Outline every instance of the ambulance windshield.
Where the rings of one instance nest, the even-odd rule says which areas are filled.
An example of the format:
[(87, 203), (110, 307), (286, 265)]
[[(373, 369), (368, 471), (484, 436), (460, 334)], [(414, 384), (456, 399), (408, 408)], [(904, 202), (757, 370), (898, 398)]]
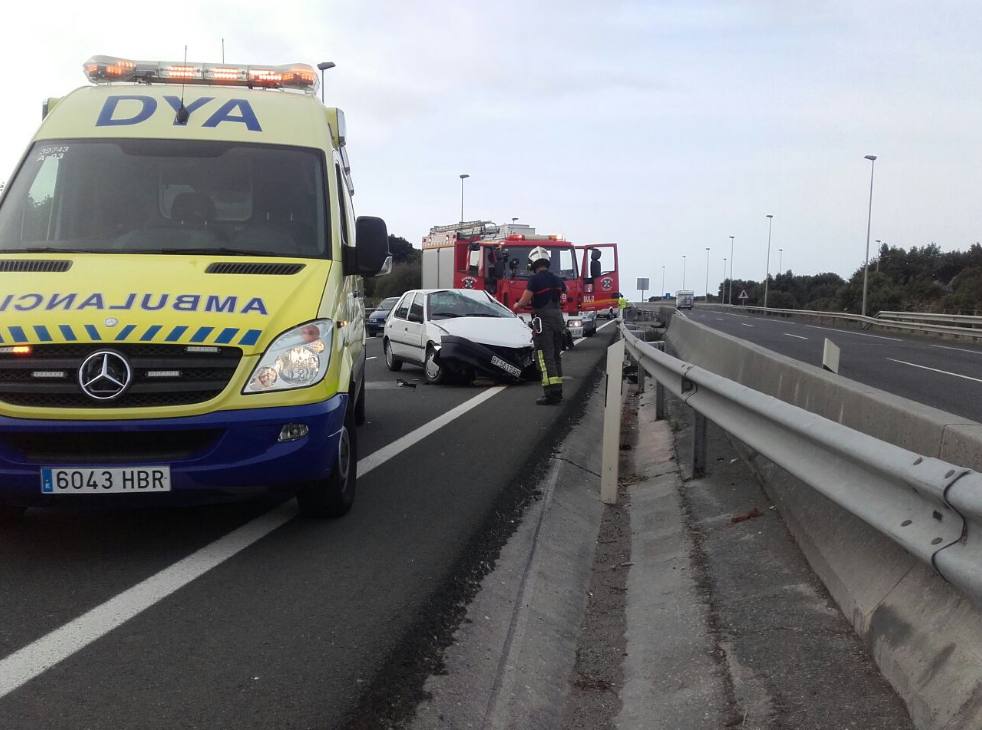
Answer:
[(0, 206), (0, 252), (19, 252), (204, 253), (323, 258), (329, 256), (322, 153), (304, 148), (183, 140), (69, 140), (36, 142)]

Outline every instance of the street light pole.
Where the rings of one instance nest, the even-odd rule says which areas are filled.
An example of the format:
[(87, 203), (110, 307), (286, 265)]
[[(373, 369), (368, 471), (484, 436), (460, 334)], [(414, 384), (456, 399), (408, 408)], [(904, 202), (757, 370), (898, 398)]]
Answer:
[(464, 220), (464, 180), (471, 176), (468, 174), (460, 174), (459, 177), (461, 181), (461, 203), (460, 222), (462, 223)]
[(861, 312), (862, 316), (866, 316), (867, 312), (868, 271), (871, 222), (872, 201), (873, 191), (873, 185), (876, 155), (867, 155), (863, 158), (871, 162), (870, 186), (868, 214), (867, 234), (866, 239), (866, 251), (864, 269), (862, 301)]
[(727, 266), (726, 268), (727, 261), (727, 257), (723, 257), (723, 269), (722, 276), (723, 274), (723, 279), (720, 286), (721, 290), (721, 303), (725, 303), (726, 299), (725, 290), (724, 286), (726, 281)]
[(734, 236), (730, 235), (729, 237), (731, 241), (731, 254), (729, 262), (730, 264), (730, 269), (728, 299), (728, 303), (732, 306), (732, 295), (733, 273), (733, 266), (734, 244)]
[(781, 274), (783, 271), (783, 248), (779, 248), (779, 263), (778, 272), (776, 273)]
[(767, 309), (767, 304), (769, 284), (769, 257), (771, 246), (771, 238), (773, 214), (767, 214), (765, 216), (768, 220), (768, 241), (767, 250), (766, 269), (764, 287), (763, 307)]
[(685, 290), (686, 266), (686, 257), (684, 254), (682, 257), (683, 270), (682, 273), (682, 289)]
[(874, 242), (877, 243), (876, 273), (880, 273), (880, 263), (881, 257), (880, 253), (882, 241), (878, 239)]
[(661, 296), (659, 297), (664, 296), (665, 290), (665, 275), (666, 269), (665, 265), (662, 265), (661, 270), (662, 268), (662, 281)]
[(710, 255), (710, 247), (706, 247), (707, 259), (706, 272), (705, 295), (705, 299), (706, 303), (709, 303), (708, 281), (709, 279)]

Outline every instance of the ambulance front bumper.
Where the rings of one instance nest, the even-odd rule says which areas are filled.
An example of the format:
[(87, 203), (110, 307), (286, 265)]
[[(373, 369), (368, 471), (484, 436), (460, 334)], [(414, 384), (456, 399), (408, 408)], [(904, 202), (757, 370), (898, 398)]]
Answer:
[[(340, 393), (326, 401), (309, 405), (216, 412), (199, 416), (140, 420), (90, 421), (31, 420), (0, 417), (0, 504), (31, 506), (117, 501), (128, 504), (209, 502), (276, 492), (291, 493), (305, 482), (328, 477), (335, 467), (348, 396)], [(163, 493), (103, 494), (85, 491), (74, 494), (47, 494), (42, 491), (42, 468), (135, 468), (168, 466), (171, 490)]]

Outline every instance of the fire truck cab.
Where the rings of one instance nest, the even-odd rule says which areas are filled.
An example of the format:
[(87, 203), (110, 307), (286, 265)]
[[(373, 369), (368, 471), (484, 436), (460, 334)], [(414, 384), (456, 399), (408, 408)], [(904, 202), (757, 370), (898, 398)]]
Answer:
[(531, 273), (528, 266), (528, 256), (532, 248), (542, 246), (550, 250), (552, 271), (566, 282), (567, 291), (561, 306), (565, 315), (576, 315), (582, 302), (584, 282), (579, 275), (580, 251), (573, 244), (554, 235), (540, 235), (530, 226), (514, 224), (499, 226), (489, 221), (472, 221), (445, 226), (433, 227), (423, 239), (423, 288), (444, 288), (484, 289), (509, 308), (521, 297)]

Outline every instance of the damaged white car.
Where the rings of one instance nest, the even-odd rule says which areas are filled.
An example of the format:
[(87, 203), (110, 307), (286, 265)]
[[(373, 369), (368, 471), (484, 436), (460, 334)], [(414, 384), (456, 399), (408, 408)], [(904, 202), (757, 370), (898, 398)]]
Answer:
[(503, 305), (484, 291), (464, 289), (432, 289), (406, 291), (385, 322), (383, 337), (383, 350), (387, 367), (394, 372), (400, 370), (405, 362), (422, 366), (427, 382), (434, 384), (452, 380), (469, 384), (478, 374), (499, 380), (512, 381), (537, 378), (538, 374), (534, 364), (532, 334), (528, 325)]

